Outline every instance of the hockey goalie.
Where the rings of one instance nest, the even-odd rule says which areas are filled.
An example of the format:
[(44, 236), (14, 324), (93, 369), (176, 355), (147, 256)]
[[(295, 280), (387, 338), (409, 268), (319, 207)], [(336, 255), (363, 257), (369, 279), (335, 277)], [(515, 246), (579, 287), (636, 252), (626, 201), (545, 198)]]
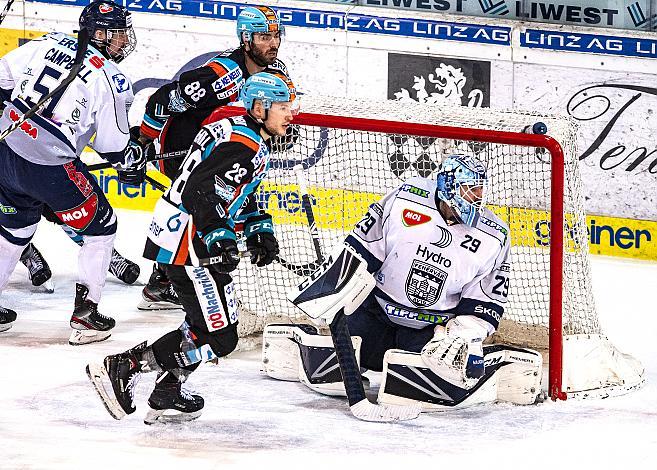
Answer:
[[(423, 411), (444, 410), (497, 401), (525, 404), (535, 403), (541, 394), (542, 357), (537, 351), (502, 345), (484, 345), (484, 340), (497, 330), (507, 299), (511, 276), (509, 228), (485, 206), (487, 175), (485, 166), (473, 156), (454, 155), (446, 157), (434, 178), (412, 178), (374, 204), (347, 237), (343, 246), (288, 296), (318, 327), (329, 325), (338, 312), (344, 313), (360, 369), (382, 371), (378, 402), (385, 405), (421, 405)], [(310, 325), (273, 324), (265, 328), (263, 346), (263, 368), (270, 377), (283, 380), (300, 380), (318, 393), (344, 396), (345, 391), (331, 336), (320, 334), (320, 329)]]

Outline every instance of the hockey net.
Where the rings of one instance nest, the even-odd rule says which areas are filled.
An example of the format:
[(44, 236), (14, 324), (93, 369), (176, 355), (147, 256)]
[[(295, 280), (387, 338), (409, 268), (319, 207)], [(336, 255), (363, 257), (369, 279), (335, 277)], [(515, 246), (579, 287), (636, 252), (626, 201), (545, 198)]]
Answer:
[[(530, 113), (462, 108), (446, 108), (406, 102), (304, 97), (302, 113), (294, 119), (299, 133), (274, 148), (271, 168), (257, 195), (261, 207), (273, 216), (283, 261), (255, 271), (248, 262), (242, 262), (236, 276), (240, 306), (240, 336), (257, 334), (270, 322), (305, 323), (304, 315), (285, 299), (288, 291), (317, 263), (318, 254), (303, 205), (300, 184), (307, 184), (322, 254), (333, 251), (374, 202), (412, 176), (433, 177), (441, 160), (448, 154), (474, 154), (487, 165), (489, 176), (487, 205), (509, 225), (512, 244), (512, 274), (507, 307), (495, 341), (541, 350), (550, 366), (549, 393), (554, 399), (575, 396), (605, 396), (622, 393), (642, 385), (643, 368), (636, 360), (617, 351), (602, 334), (592, 293), (586, 224), (576, 145), (576, 126), (572, 120)], [(546, 123), (549, 137), (522, 133), (523, 129), (539, 121)], [(301, 180), (294, 170), (302, 167)]]

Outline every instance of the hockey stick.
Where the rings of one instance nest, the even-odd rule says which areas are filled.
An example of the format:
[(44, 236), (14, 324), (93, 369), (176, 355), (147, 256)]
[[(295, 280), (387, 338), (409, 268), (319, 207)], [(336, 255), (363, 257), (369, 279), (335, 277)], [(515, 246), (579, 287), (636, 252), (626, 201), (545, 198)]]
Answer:
[[(346, 317), (342, 308), (336, 315), (329, 326), (344, 383), (349, 405), (353, 415), (357, 418), (365, 421), (382, 422), (387, 422), (413, 419), (418, 417), (421, 411), (421, 405), (403, 406), (384, 406), (372, 403), (366, 398), (362, 379), (348, 328)], [(316, 262), (305, 265), (308, 269), (315, 264), (313, 271), (321, 264), (324, 259), (319, 241), (319, 237), (311, 202), (307, 190), (307, 183), (304, 176), (302, 167), (295, 167), (302, 199), (303, 208), (306, 214), (315, 251), (317, 258)]]
[[(148, 160), (148, 162), (154, 162), (162, 160), (171, 159), (182, 157), (187, 154), (187, 150), (181, 150), (179, 151), (174, 151), (166, 153), (154, 155), (153, 157)], [(87, 170), (92, 171), (108, 169), (113, 167), (111, 163), (107, 162), (103, 162), (97, 164), (87, 165)]]
[(308, 276), (320, 266), (324, 259), (322, 254), (318, 231), (307, 186), (307, 182), (303, 174), (303, 165), (296, 165), (293, 170), (297, 178), (302, 201), (302, 208), (306, 215), (307, 221), (315, 252), (317, 257), (315, 261), (301, 265), (297, 265), (289, 262), (278, 256), (276, 257), (276, 261), (288, 270), (293, 271), (296, 275), (304, 277)]
[(0, 143), (9, 135), (18, 128), (26, 121), (40, 110), (52, 97), (61, 92), (74, 80), (82, 66), (90, 39), (87, 29), (80, 29), (78, 36), (78, 41), (76, 54), (69, 74), (64, 78), (60, 84), (47, 94), (35, 105), (26, 112), (22, 117), (12, 124), (6, 129), (0, 133)]
[(13, 4), (14, 0), (8, 0), (8, 2), (7, 4), (0, 15), (0, 24), (3, 22), (10, 9), (12, 4)]

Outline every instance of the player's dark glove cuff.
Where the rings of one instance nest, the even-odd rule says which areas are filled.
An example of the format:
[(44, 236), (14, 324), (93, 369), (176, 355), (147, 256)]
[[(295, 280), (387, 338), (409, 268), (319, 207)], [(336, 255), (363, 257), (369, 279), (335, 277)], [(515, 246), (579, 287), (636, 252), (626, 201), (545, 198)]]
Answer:
[(227, 228), (221, 228), (210, 233), (203, 238), (208, 250), (210, 257), (220, 259), (215, 263), (211, 266), (217, 271), (223, 273), (229, 273), (236, 269), (240, 261), (239, 254), (234, 232)]

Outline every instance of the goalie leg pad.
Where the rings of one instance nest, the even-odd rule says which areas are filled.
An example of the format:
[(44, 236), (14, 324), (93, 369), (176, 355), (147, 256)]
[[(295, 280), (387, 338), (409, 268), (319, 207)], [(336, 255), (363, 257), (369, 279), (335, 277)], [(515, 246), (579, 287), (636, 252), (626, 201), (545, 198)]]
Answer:
[(472, 388), (462, 388), (438, 376), (425, 363), (420, 354), (397, 350), (390, 350), (385, 354), (383, 375), (378, 399), (381, 404), (407, 405), (420, 402), (424, 411), (439, 411), (468, 407), (476, 404), (500, 401), (522, 404), (532, 404), (536, 402), (541, 391), (540, 387), (542, 360), (540, 353), (532, 350), (501, 345), (484, 346), (485, 373)]
[[(332, 337), (323, 335), (300, 333), (295, 334), (294, 339), (298, 346), (299, 362), (298, 374), (300, 381), (313, 390), (324, 395), (345, 397), (347, 396), (344, 383)], [(361, 338), (353, 335), (351, 338), (357, 364), (360, 366), (360, 352)]]
[(263, 331), (262, 354), (262, 360), (263, 370), (268, 376), (278, 380), (291, 381), (299, 381), (299, 348), (297, 344), (293, 339), (298, 332), (303, 331), (309, 334), (318, 334), (317, 329), (311, 325), (281, 324), (268, 324)]
[(491, 347), (501, 347), (504, 352), (503, 365), (497, 372), (497, 397), (498, 401), (514, 403), (520, 405), (536, 404), (541, 392), (542, 364), (542, 357), (540, 353), (534, 350), (501, 345), (492, 345)]
[(367, 263), (348, 245), (341, 248), (341, 252), (331, 254), (314, 273), (288, 294), (288, 299), (299, 308), (318, 326), (325, 326), (331, 323), (337, 312), (344, 308), (344, 315), (350, 315), (364, 301), (377, 283), (367, 269)]
[[(313, 390), (319, 393), (332, 396), (346, 396), (345, 390), (333, 342), (332, 337), (327, 335), (320, 335), (317, 329), (311, 325), (277, 324), (270, 324), (264, 329), (262, 354), (263, 362), (263, 371), (269, 376), (278, 380), (295, 381), (300, 381)], [(359, 363), (361, 337), (352, 337), (357, 362)]]

